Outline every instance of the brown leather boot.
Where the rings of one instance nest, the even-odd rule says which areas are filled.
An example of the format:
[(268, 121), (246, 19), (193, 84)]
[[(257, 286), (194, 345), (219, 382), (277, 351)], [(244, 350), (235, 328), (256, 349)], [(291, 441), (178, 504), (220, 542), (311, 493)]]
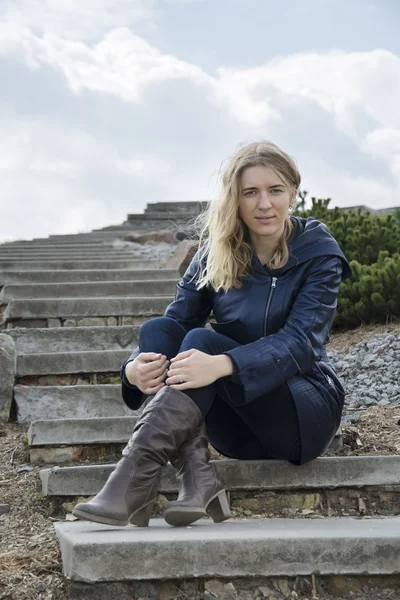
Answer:
[(220, 478), (213, 464), (210, 464), (210, 453), (208, 449), (208, 440), (206, 435), (204, 422), (202, 422), (194, 436), (182, 445), (178, 453), (169, 460), (177, 470), (177, 477), (179, 481), (179, 494), (177, 500), (168, 502), (165, 506), (163, 515), (166, 522), (172, 525), (187, 525), (205, 516), (208, 512), (215, 522), (221, 522), (231, 516), (223, 482)]
[(192, 438), (202, 419), (201, 411), (189, 396), (174, 388), (167, 386), (160, 390), (146, 406), (120, 459), (101, 491), (90, 502), (78, 504), (73, 510), (73, 515), (81, 519), (112, 525), (125, 526), (130, 522), (139, 526), (147, 526), (157, 496), (161, 469), (188, 438)]

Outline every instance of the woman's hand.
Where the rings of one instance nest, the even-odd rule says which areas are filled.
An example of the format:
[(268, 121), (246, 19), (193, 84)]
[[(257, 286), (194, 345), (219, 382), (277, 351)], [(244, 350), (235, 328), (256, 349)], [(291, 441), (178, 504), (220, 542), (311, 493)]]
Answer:
[(148, 353), (142, 352), (132, 361), (127, 364), (125, 368), (125, 373), (127, 378), (130, 383), (137, 386), (141, 392), (147, 395), (155, 395), (165, 385), (164, 381), (167, 375), (167, 371), (169, 363), (165, 355), (158, 354), (150, 352)]
[[(167, 373), (168, 377), (165, 382), (168, 386), (184, 391), (182, 390), (204, 387), (212, 383), (224, 375), (229, 375), (232, 371), (232, 364), (230, 359), (227, 355), (218, 356), (210, 355), (195, 349), (190, 350), (180, 353), (170, 361), (170, 367)], [(184, 383), (180, 384), (180, 377), (181, 375)]]

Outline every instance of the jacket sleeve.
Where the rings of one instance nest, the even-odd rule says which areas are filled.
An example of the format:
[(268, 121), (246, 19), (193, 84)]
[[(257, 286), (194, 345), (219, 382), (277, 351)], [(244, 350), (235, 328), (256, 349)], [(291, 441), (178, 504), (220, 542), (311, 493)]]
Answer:
[(307, 275), (296, 296), (283, 327), (274, 334), (259, 338), (259, 340), (222, 353), (230, 356), (237, 369), (237, 374), (244, 389), (244, 404), (275, 389), (292, 377), (309, 371), (320, 355), (325, 343), (334, 319), (337, 307), (337, 299), (342, 278), (342, 263), (340, 258), (336, 256), (316, 257), (310, 268)]
[[(178, 283), (176, 287), (176, 292), (174, 301), (168, 305), (163, 315), (174, 319), (183, 326), (188, 333), (192, 328), (204, 327), (212, 308), (212, 300), (208, 288), (203, 288), (197, 291), (195, 286), (200, 270), (200, 261), (203, 254), (204, 245), (194, 256), (182, 278)], [(139, 355), (141, 351), (139, 346), (137, 346), (126, 361), (121, 365), (120, 374), (122, 382), (122, 396), (125, 403), (130, 409), (138, 409), (143, 402), (146, 396), (140, 391), (138, 387), (129, 383), (126, 377), (125, 370), (126, 364), (134, 359)]]
[(196, 253), (183, 276), (176, 287), (176, 293), (174, 301), (167, 306), (163, 316), (173, 318), (183, 326), (187, 332), (198, 327), (204, 327), (212, 309), (212, 300), (210, 288), (206, 286), (197, 291), (196, 286), (200, 273), (200, 267), (204, 250), (204, 245)]
[(121, 366), (120, 371), (120, 375), (122, 383), (122, 396), (124, 401), (127, 406), (133, 410), (137, 410), (141, 405), (146, 397), (137, 386), (130, 383), (126, 377), (125, 368), (128, 362), (132, 361), (141, 353), (138, 345), (133, 351), (129, 357)]

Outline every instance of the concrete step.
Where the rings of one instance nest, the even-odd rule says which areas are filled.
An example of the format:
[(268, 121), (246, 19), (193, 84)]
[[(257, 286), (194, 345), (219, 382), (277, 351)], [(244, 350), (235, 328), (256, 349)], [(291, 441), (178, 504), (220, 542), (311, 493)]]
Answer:
[(137, 417), (114, 417), (90, 418), (76, 419), (78, 418), (35, 421), (31, 423), (28, 432), (28, 442), (31, 448), (47, 446), (109, 444), (127, 443), (132, 433)]
[(27, 283), (49, 283), (105, 281), (126, 281), (172, 279), (179, 279), (179, 273), (173, 269), (166, 269), (162, 268), (154, 269), (115, 269), (90, 270), (86, 269), (82, 270), (34, 270), (12, 270), (0, 272), (0, 285)]
[[(141, 222), (136, 222), (132, 224), (112, 230), (100, 230), (89, 233), (75, 234), (61, 234), (49, 236), (48, 240), (49, 242), (64, 243), (75, 242), (73, 243), (106, 241), (108, 242), (123, 238), (125, 234), (132, 232), (137, 228), (141, 230), (152, 231), (158, 230), (160, 222), (148, 221), (143, 221)], [(151, 228), (155, 225), (157, 228), (153, 229)]]
[(117, 298), (80, 298), (17, 300), (10, 301), (3, 315), (4, 323), (15, 320), (25, 320), (68, 319), (102, 317), (139, 316), (145, 317), (162, 316), (168, 304), (174, 300), (174, 296), (161, 296), (155, 298), (143, 297), (129, 298), (125, 297)]
[(122, 399), (121, 392), (121, 383), (110, 385), (71, 385), (49, 386), (30, 386), (16, 385), (14, 389), (14, 395), (18, 413), (18, 422), (28, 424), (33, 421), (55, 419), (69, 419), (72, 415), (76, 418), (93, 418), (130, 416), (135, 413), (126, 406)]
[(17, 369), (16, 376), (20, 378), (25, 376), (56, 375), (95, 373), (119, 373), (121, 364), (129, 357), (130, 350), (101, 350), (99, 351), (93, 351), (46, 353), (23, 354), (17, 357)]
[[(108, 417), (101, 420), (90, 418), (79, 419), (75, 418), (58, 420), (39, 420), (32, 423), (28, 433), (28, 440), (31, 447), (75, 445), (102, 444), (111, 444), (126, 443), (131, 435), (132, 427), (134, 422), (127, 417)], [(341, 438), (341, 427), (337, 433), (335, 439)]]
[(131, 326), (87, 327), (38, 328), (19, 328), (7, 330), (0, 330), (0, 333), (6, 333), (14, 339), (18, 355), (26, 354), (68, 352), (122, 350), (131, 351), (138, 343), (140, 326)]
[(205, 200), (201, 201), (193, 201), (171, 202), (166, 202), (148, 203), (146, 207), (145, 211), (153, 211), (157, 212), (160, 210), (173, 210), (178, 208), (181, 209), (192, 209), (195, 207), (199, 207), (202, 209), (206, 208), (209, 204), (209, 201)]
[[(143, 216), (149, 217), (153, 217), (157, 219), (164, 215), (164, 218), (169, 219), (169, 218), (173, 221), (182, 217), (187, 217), (191, 218), (197, 216), (201, 211), (193, 207), (189, 208), (183, 207), (176, 209), (161, 208), (155, 209), (145, 209)], [(136, 215), (138, 219), (143, 215)]]
[[(100, 459), (102, 463), (107, 462), (112, 462), (119, 459), (121, 452), (131, 435), (137, 420), (138, 416), (128, 417), (102, 417), (79, 419), (69, 419), (38, 421), (31, 423), (28, 433), (28, 442), (30, 446), (30, 464), (69, 464), (73, 461), (96, 462)], [(137, 411), (132, 411), (132, 415), (140, 414), (141, 410)], [(68, 440), (67, 444), (62, 444), (59, 440)]]
[[(255, 491), (266, 490), (314, 490), (346, 488), (358, 488), (386, 486), (400, 486), (400, 456), (357, 456), (353, 457), (319, 457), (299, 467), (286, 461), (278, 460), (215, 460), (214, 464), (230, 491), (251, 491), (253, 500)], [(115, 467), (111, 465), (97, 465), (47, 468), (40, 471), (43, 493), (48, 496), (73, 496), (77, 495), (90, 496), (98, 493)], [(174, 469), (169, 465), (163, 469), (160, 491), (164, 493), (177, 492), (177, 485)]]
[(0, 244), (0, 248), (12, 248), (16, 249), (23, 248), (21, 249), (32, 248), (50, 248), (48, 247), (59, 248), (95, 248), (106, 247), (110, 248), (114, 245), (109, 241), (95, 240), (92, 242), (89, 241), (85, 242), (78, 242), (73, 240), (62, 242), (54, 241), (47, 238), (37, 238), (39, 239), (27, 240), (22, 240)]
[(100, 256), (102, 259), (115, 257), (119, 258), (122, 257), (140, 257), (143, 247), (126, 244), (120, 247), (103, 247), (86, 249), (84, 248), (64, 248), (58, 249), (53, 247), (45, 248), (9, 249), (0, 249), (0, 259), (2, 260), (14, 258), (32, 260), (40, 260), (41, 258), (81, 259), (95, 259)]
[(165, 280), (143, 281), (138, 280), (134, 281), (101, 282), (29, 284), (9, 285), (5, 286), (0, 293), (0, 304), (7, 304), (14, 299), (73, 298), (125, 297), (148, 296), (153, 297), (175, 295), (177, 280)]
[[(311, 575), (351, 574), (368, 575), (398, 574), (400, 543), (400, 517), (370, 519), (366, 520), (342, 517), (316, 520), (268, 519), (229, 521), (217, 525), (203, 518), (189, 527), (170, 528), (162, 519), (152, 519), (148, 528), (125, 527), (113, 528), (109, 526), (81, 521), (54, 523), (61, 548), (64, 576), (75, 581), (87, 582), (189, 579), (196, 577), (254, 577)], [(229, 561), (220, 558), (229, 556)]]
[(38, 239), (39, 240), (23, 241), (17, 241), (4, 244), (0, 244), (0, 249), (22, 250), (33, 249), (70, 249), (90, 249), (97, 250), (101, 248), (110, 249), (115, 247), (112, 241), (105, 241), (99, 240), (91, 242), (90, 241), (84, 242), (78, 242), (71, 240), (72, 241), (59, 242), (46, 239), (42, 240)]
[(172, 224), (175, 224), (176, 220), (180, 221), (181, 220), (185, 221), (193, 217), (195, 215), (190, 211), (185, 209), (181, 210), (179, 212), (169, 211), (168, 212), (165, 210), (157, 212), (153, 211), (148, 213), (132, 213), (128, 215), (128, 220), (131, 222), (141, 221), (144, 223), (154, 222), (155, 223), (160, 222), (164, 222)]
[(144, 269), (146, 268), (155, 269), (160, 267), (160, 260), (130, 259), (104, 260), (68, 260), (64, 261), (56, 260), (43, 260), (39, 261), (33, 260), (32, 261), (8, 259), (4, 260), (0, 259), (0, 271), (15, 270), (22, 267), (24, 271), (31, 270), (50, 270), (50, 271), (62, 269), (62, 270), (103, 269)]
[[(113, 450), (119, 450), (118, 444), (126, 444), (131, 435), (135, 421), (127, 417), (111, 417), (100, 419), (96, 418), (49, 420), (32, 422), (28, 432), (28, 440), (30, 447), (30, 463), (59, 464), (80, 460), (82, 456), (86, 461), (89, 454), (92, 461), (103, 457), (107, 451), (111, 461), (116, 457), (117, 461), (121, 453), (114, 452), (112, 457)], [(343, 446), (340, 427), (330, 446), (330, 450), (336, 449)]]

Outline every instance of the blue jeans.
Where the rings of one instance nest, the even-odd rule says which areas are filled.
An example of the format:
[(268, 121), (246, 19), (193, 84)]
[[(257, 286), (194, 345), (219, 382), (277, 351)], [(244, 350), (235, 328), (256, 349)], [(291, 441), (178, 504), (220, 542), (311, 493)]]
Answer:
[[(297, 411), (290, 389), (286, 383), (269, 393), (259, 397), (243, 405), (243, 388), (228, 377), (222, 377), (213, 383), (200, 388), (183, 390), (200, 409), (205, 419), (207, 434), (210, 442), (222, 455), (239, 459), (282, 459), (298, 464), (301, 453), (301, 439)], [(239, 346), (239, 343), (226, 336), (206, 328), (195, 328), (188, 332), (176, 321), (168, 317), (158, 317), (145, 322), (140, 329), (139, 345), (141, 352), (152, 352), (165, 354), (169, 360), (181, 352), (191, 349), (196, 349), (211, 355), (216, 355)]]

